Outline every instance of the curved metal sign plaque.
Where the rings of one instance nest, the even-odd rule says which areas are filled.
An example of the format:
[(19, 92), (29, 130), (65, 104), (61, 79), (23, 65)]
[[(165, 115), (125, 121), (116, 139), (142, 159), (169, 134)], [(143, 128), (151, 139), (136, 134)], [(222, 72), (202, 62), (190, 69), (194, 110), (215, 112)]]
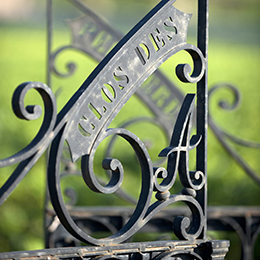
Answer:
[[(195, 83), (201, 79), (204, 73), (205, 65), (203, 56), (199, 49), (192, 45), (186, 43), (186, 36), (189, 20), (191, 15), (180, 12), (172, 5), (174, 1), (163, 1), (127, 34), (99, 65), (81, 87), (72, 100), (78, 99), (72, 110), (76, 109), (77, 111), (69, 123), (67, 127), (77, 128), (79, 123), (89, 136), (85, 138), (78, 130), (76, 138), (68, 136), (65, 138), (68, 142), (72, 153), (73, 160), (75, 160), (84, 154), (88, 152), (101, 129), (106, 129), (114, 117), (126, 102), (147, 78), (164, 62), (173, 55), (181, 50), (185, 50), (192, 56), (194, 63), (194, 71), (190, 77), (191, 67), (187, 64), (177, 66), (176, 71), (178, 76), (182, 81)], [(80, 92), (80, 98), (77, 97)]]

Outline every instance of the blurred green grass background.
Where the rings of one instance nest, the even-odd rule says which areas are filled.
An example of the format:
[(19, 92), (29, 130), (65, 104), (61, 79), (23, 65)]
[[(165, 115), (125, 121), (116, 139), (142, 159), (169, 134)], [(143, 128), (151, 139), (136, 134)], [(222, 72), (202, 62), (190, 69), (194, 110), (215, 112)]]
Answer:
[[(260, 142), (259, 130), (260, 126), (260, 93), (259, 88), (260, 72), (259, 1), (254, 0), (246, 1), (229, 1), (219, 0), (210, 3), (209, 66), (209, 87), (222, 82), (228, 82), (238, 86), (243, 98), (240, 107), (235, 111), (225, 112), (217, 107), (217, 100), (224, 97), (231, 102), (233, 97), (230, 92), (223, 90), (218, 92), (210, 105), (216, 121), (230, 133), (247, 140)], [(28, 144), (39, 128), (40, 122), (23, 122), (15, 117), (11, 108), (11, 99), (15, 88), (21, 83), (27, 81), (35, 81), (46, 82), (46, 39), (45, 14), (45, 1), (32, 1), (27, 1), (29, 12), (21, 11), (13, 14), (12, 20), (0, 12), (0, 85), (1, 89), (0, 102), (0, 127), (1, 159), (10, 156)], [(43, 248), (44, 244), (43, 217), (46, 171), (45, 157), (43, 156), (4, 204), (0, 207), (0, 251), (30, 250)], [(211, 131), (209, 130), (208, 167), (208, 175), (209, 205), (259, 205), (260, 199), (260, 187), (240, 169), (218, 143)], [(115, 26), (125, 33), (159, 1), (111, 1), (91, 1), (85, 0), (86, 4), (106, 17)], [(63, 89), (57, 100), (59, 110), (76, 90), (97, 64), (79, 53), (72, 51), (59, 58), (61, 69), (65, 71), (64, 65), (69, 59), (76, 60), (79, 65), (74, 77), (63, 80), (53, 77), (53, 87), (54, 93), (59, 87)], [(70, 36), (64, 20), (78, 13), (67, 1), (56, 0), (54, 4), (55, 18), (55, 30), (53, 42), (53, 49), (70, 42)], [(161, 69), (185, 92), (194, 92), (196, 86), (179, 83), (172, 72), (178, 62), (188, 58), (181, 55), (164, 63)], [(256, 171), (260, 172), (260, 152), (256, 150), (237, 147), (242, 155)], [(141, 111), (145, 114), (149, 113), (138, 106), (137, 100), (133, 98), (119, 116), (118, 121)], [(184, 1), (178, 0), (175, 5), (182, 11), (193, 12), (196, 8), (196, 1)], [(191, 22), (188, 38), (188, 42), (195, 43), (194, 34), (196, 19), (196, 15)], [(29, 104), (33, 103), (41, 104), (40, 98), (35, 93), (30, 93), (25, 101)], [(1, 170), (0, 186), (7, 179), (13, 167)], [(132, 103), (136, 109), (127, 109)]]

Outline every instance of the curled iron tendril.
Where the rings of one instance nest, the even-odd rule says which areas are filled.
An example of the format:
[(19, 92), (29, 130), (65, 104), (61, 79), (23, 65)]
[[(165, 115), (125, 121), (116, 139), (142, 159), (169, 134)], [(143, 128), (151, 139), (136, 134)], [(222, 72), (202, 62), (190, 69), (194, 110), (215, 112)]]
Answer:
[(144, 219), (144, 223), (146, 223), (158, 212), (169, 205), (179, 202), (184, 202), (189, 208), (192, 214), (190, 218), (182, 216), (178, 216), (173, 219), (173, 230), (175, 234), (179, 239), (186, 240), (192, 240), (198, 238), (201, 233), (206, 221), (203, 213), (202, 208), (198, 201), (191, 195), (180, 194), (178, 195), (172, 195), (167, 199), (162, 201), (158, 201), (154, 203), (148, 208), (147, 213)]
[[(228, 141), (231, 141), (236, 144), (246, 147), (260, 149), (260, 143), (247, 141), (240, 138), (232, 135), (219, 127), (215, 122), (211, 114), (211, 111), (209, 107), (209, 125), (222, 146), (223, 146), (243, 170), (253, 179), (260, 185), (260, 177), (238, 153), (230, 144)], [(221, 100), (218, 105), (223, 109), (228, 110), (232, 110), (237, 108), (239, 104), (241, 99), (239, 90), (234, 86), (230, 84), (224, 83), (226, 84), (219, 84), (212, 87), (209, 92), (209, 101), (213, 102), (212, 101), (213, 96), (216, 91), (223, 88), (230, 90), (234, 97), (233, 101), (234, 102), (230, 103), (226, 100)]]
[(181, 81), (187, 83), (197, 83), (203, 77), (205, 69), (205, 63), (203, 55), (199, 49), (192, 45), (188, 44), (186, 44), (186, 45), (183, 49), (188, 53), (189, 53), (192, 58), (193, 62), (193, 72), (191, 66), (188, 64), (181, 64), (177, 65), (176, 70), (176, 74)]
[(68, 62), (66, 65), (67, 72), (63, 73), (58, 69), (56, 64), (55, 61), (56, 60), (58, 55), (62, 52), (66, 50), (73, 50), (80, 51), (84, 52), (85, 51), (81, 49), (72, 45), (67, 45), (69, 46), (64, 46), (60, 48), (53, 53), (51, 54), (50, 61), (50, 67), (51, 71), (53, 71), (57, 76), (62, 77), (68, 77), (73, 75), (76, 70), (77, 66), (75, 62)]
[[(125, 128), (130, 127), (136, 124), (140, 125), (140, 123), (148, 123), (155, 126), (159, 128), (159, 131), (161, 131), (165, 137), (166, 141), (168, 141), (169, 137), (167, 129), (158, 119), (154, 118), (142, 117), (138, 117), (140, 118), (135, 118), (125, 122), (120, 125), (119, 128)], [(118, 135), (114, 135), (111, 139), (106, 149), (105, 154), (105, 158), (112, 158), (113, 154), (112, 151), (115, 145), (116, 139), (117, 141)], [(137, 202), (135, 198), (122, 189), (118, 189), (116, 193), (123, 199), (126, 201), (130, 202), (132, 204), (136, 204)], [(159, 165), (163, 163), (166, 159), (160, 159), (158, 160), (153, 160), (153, 164), (155, 165)], [(149, 152), (149, 147), (151, 143), (144, 142), (145, 146), (148, 150)], [(107, 171), (107, 174), (110, 178), (110, 172)]]
[(24, 107), (24, 101), (25, 97), (29, 90), (34, 89), (39, 93), (43, 101), (44, 105), (44, 112), (45, 110), (43, 121), (39, 131), (31, 142), (24, 148), (20, 151), (13, 155), (0, 161), (0, 167), (4, 167), (15, 164), (20, 163), (14, 171), (9, 178), (0, 189), (0, 204), (2, 204), (7, 198), (39, 158), (48, 146), (54, 136), (52, 132), (55, 125), (56, 119), (57, 110), (56, 105), (56, 101), (54, 95), (50, 89), (45, 84), (38, 82), (27, 82), (19, 85), (16, 89), (13, 95), (12, 103), (14, 112), (17, 117), (21, 119), (28, 120), (33, 120), (37, 119), (41, 116), (42, 110), (40, 106), (30, 106)]
[(44, 103), (45, 112), (43, 121), (39, 131), (29, 145), (17, 153), (10, 157), (0, 161), (0, 167), (5, 167), (9, 165), (15, 164), (19, 162), (28, 158), (34, 154), (45, 141), (46, 143), (45, 137), (49, 136), (54, 127), (56, 116), (57, 111), (56, 106), (56, 101), (54, 96), (51, 90), (45, 84), (38, 82), (27, 82), (19, 85), (16, 89), (13, 95), (12, 102), (13, 111), (18, 118), (26, 120), (35, 120), (39, 118), (42, 114), (42, 110), (40, 106), (36, 105), (24, 106), (24, 100), (26, 95), (29, 90), (34, 89), (39, 93)]

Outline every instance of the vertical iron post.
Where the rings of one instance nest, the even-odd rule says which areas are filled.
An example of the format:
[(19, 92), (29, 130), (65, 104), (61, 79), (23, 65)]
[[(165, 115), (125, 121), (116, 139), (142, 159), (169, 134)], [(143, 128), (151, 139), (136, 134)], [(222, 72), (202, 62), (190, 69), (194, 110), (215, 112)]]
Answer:
[(47, 64), (46, 79), (46, 83), (51, 89), (51, 83), (50, 66), (50, 54), (51, 52), (52, 36), (52, 0), (47, 0), (46, 16), (47, 20)]
[[(205, 73), (203, 77), (197, 84), (197, 134), (202, 135), (203, 137), (202, 141), (197, 148), (197, 170), (203, 171), (207, 180), (207, 138), (208, 116), (208, 55), (208, 0), (198, 0), (198, 24), (197, 41), (198, 47), (202, 52), (204, 56), (206, 68), (205, 69)], [(207, 217), (207, 184), (206, 182), (204, 189), (198, 193), (198, 199), (201, 204), (204, 211), (206, 221)], [(207, 227), (205, 222), (205, 227), (203, 235), (203, 239), (207, 238), (206, 237), (206, 233)]]

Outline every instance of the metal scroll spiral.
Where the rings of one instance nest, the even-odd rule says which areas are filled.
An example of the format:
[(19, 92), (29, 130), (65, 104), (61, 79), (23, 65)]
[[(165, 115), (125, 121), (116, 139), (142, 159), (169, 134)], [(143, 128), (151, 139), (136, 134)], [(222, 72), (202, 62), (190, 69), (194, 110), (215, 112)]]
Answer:
[(8, 158), (4, 159), (0, 161), (0, 167), (5, 167), (9, 165), (17, 163), (29, 157), (36, 152), (45, 140), (44, 138), (50, 134), (54, 127), (57, 112), (56, 105), (56, 101), (53, 93), (50, 88), (44, 84), (39, 82), (27, 82), (19, 85), (16, 89), (13, 95), (12, 102), (13, 111), (16, 116), (21, 119), (30, 121), (38, 119), (42, 113), (42, 108), (38, 105), (34, 105), (24, 106), (24, 100), (26, 95), (31, 89), (35, 89), (40, 95), (44, 103), (44, 108), (45, 112), (43, 121), (39, 131), (30, 144), (20, 151), (14, 155)]
[[(242, 139), (232, 135), (220, 128), (215, 122), (212, 116), (209, 108), (209, 124), (213, 132), (218, 139), (221, 144), (228, 152), (234, 159), (243, 170), (254, 180), (260, 185), (260, 178), (259, 176), (227, 141), (230, 141), (241, 146), (258, 149), (260, 148), (260, 143), (247, 141), (243, 140)], [(219, 101), (219, 107), (225, 110), (233, 110), (237, 108), (240, 102), (240, 93), (238, 89), (234, 86), (230, 84), (219, 84), (212, 87), (209, 92), (209, 101), (211, 102), (213, 96), (216, 91), (222, 88), (230, 90), (234, 98), (232, 104), (225, 100)]]
[(53, 136), (52, 132), (55, 125), (57, 111), (55, 98), (50, 88), (48, 88), (45, 84), (38, 82), (27, 82), (19, 85), (16, 89), (13, 95), (12, 102), (13, 110), (16, 116), (21, 119), (28, 120), (33, 120), (37, 119), (41, 116), (42, 112), (42, 108), (37, 105), (24, 106), (24, 101), (26, 94), (32, 89), (36, 90), (40, 95), (44, 103), (44, 116), (42, 124), (39, 131), (30, 143), (24, 148), (20, 151), (13, 155), (0, 161), (0, 167), (7, 167), (7, 166), (19, 163), (19, 164), (9, 178), (0, 189), (0, 204), (3, 203), (23, 178), (29, 171), (34, 164), (42, 154), (48, 146), (52, 140)]
[[(140, 128), (141, 123), (148, 123), (152, 126), (158, 127), (159, 131), (161, 131), (164, 137), (166, 142), (169, 142), (170, 136), (170, 134), (167, 128), (162, 123), (159, 119), (155, 118), (143, 117), (137, 117), (139, 118), (134, 118), (123, 123), (118, 127), (123, 128), (125, 128), (133, 126), (137, 124)], [(110, 158), (114, 155), (113, 154), (112, 150), (115, 149), (115, 144), (118, 137), (117, 135), (114, 135), (110, 141), (105, 151), (105, 156), (106, 158)], [(132, 204), (136, 204), (137, 202), (135, 198), (122, 189), (121, 189), (117, 191), (117, 195), (121, 198), (128, 202)], [(144, 140), (143, 141), (148, 151), (149, 151), (149, 147), (153, 145), (154, 140), (149, 139), (149, 141), (148, 142)], [(155, 165), (161, 165), (165, 160), (165, 158), (159, 158), (159, 160), (153, 161), (154, 166)], [(107, 171), (107, 175), (111, 176), (110, 175), (110, 172)]]
[[(192, 213), (192, 218), (182, 217), (176, 217), (173, 224), (175, 234), (181, 239), (195, 239), (199, 237), (205, 224), (205, 218), (202, 207), (196, 199), (196, 192), (202, 189), (205, 183), (205, 175), (201, 172), (190, 172), (188, 168), (188, 152), (199, 144), (201, 137), (197, 136), (192, 137), (190, 142), (191, 119), (194, 103), (194, 99), (195, 95), (190, 94), (185, 99), (174, 129), (170, 147), (163, 149), (159, 156), (168, 156), (168, 163), (167, 170), (161, 167), (154, 169), (148, 152), (143, 142), (136, 136), (128, 130), (119, 128), (106, 130), (97, 140), (94, 144), (89, 154), (85, 154), (82, 158), (81, 163), (82, 175), (85, 182), (91, 190), (98, 193), (109, 194), (116, 192), (120, 187), (123, 181), (124, 173), (123, 167), (120, 161), (116, 159), (107, 158), (103, 160), (103, 168), (111, 171), (111, 177), (107, 185), (100, 184), (93, 170), (93, 165), (95, 153), (100, 143), (106, 138), (112, 135), (117, 135), (125, 139), (131, 146), (135, 152), (140, 163), (142, 175), (141, 190), (137, 204), (134, 212), (124, 227), (111, 236), (101, 239), (97, 239), (87, 234), (79, 228), (69, 214), (63, 200), (60, 184), (60, 162), (62, 154), (62, 150), (66, 135), (61, 131), (55, 140), (51, 149), (50, 154), (48, 182), (52, 203), (57, 214), (62, 223), (69, 232), (75, 237), (83, 242), (95, 245), (108, 245), (121, 243), (133, 235), (144, 225), (158, 212), (167, 206), (176, 202), (184, 202), (190, 209)], [(180, 176), (181, 181), (184, 187), (181, 194), (171, 195), (169, 190), (174, 184), (178, 171)], [(153, 191), (157, 192), (156, 196), (157, 201), (150, 205)], [(164, 179), (160, 184), (158, 181), (158, 177)]]
[(181, 81), (187, 83), (196, 83), (201, 80), (204, 74), (205, 68), (205, 60), (202, 53), (201, 52), (196, 46), (190, 44), (186, 44), (179, 50), (184, 50), (192, 57), (193, 63), (193, 72), (191, 66), (188, 64), (181, 64), (177, 65), (176, 70), (176, 74)]
[(75, 62), (69, 62), (65, 64), (67, 71), (64, 73), (63, 73), (58, 69), (56, 63), (55, 65), (55, 61), (57, 58), (58, 54), (59, 54), (64, 51), (67, 50), (81, 51), (84, 52), (84, 50), (79, 48), (77, 48), (72, 45), (67, 45), (69, 46), (64, 46), (60, 48), (56, 51), (50, 56), (50, 67), (51, 69), (57, 76), (62, 77), (68, 77), (73, 75), (76, 70), (77, 66)]
[(57, 153), (57, 159), (49, 164), (50, 166), (55, 165), (55, 174), (49, 174), (49, 181), (51, 199), (56, 212), (64, 226), (73, 235), (80, 240), (89, 243), (96, 245), (108, 245), (114, 243), (119, 243), (125, 240), (129, 237), (134, 234), (143, 217), (148, 206), (151, 198), (153, 186), (152, 167), (150, 158), (142, 142), (138, 138), (128, 131), (124, 129), (112, 129), (107, 131), (100, 142), (96, 142), (90, 154), (82, 157), (82, 175), (89, 188), (97, 192), (108, 194), (115, 192), (119, 188), (122, 183), (123, 177), (123, 168), (120, 162), (115, 159), (105, 159), (103, 162), (103, 168), (112, 170), (112, 177), (108, 184), (104, 186), (99, 183), (93, 171), (93, 162), (96, 149), (102, 140), (110, 135), (115, 134), (119, 135), (127, 140), (132, 146), (141, 162), (140, 163), (142, 167), (142, 191), (136, 209), (131, 218), (122, 230), (119, 231), (115, 234), (105, 239), (96, 239), (82, 232), (69, 215), (66, 209), (61, 193), (60, 186), (56, 189), (60, 180), (59, 165), (64, 138), (61, 138), (57, 147), (52, 146), (50, 158), (55, 158), (52, 154), (53, 152)]

